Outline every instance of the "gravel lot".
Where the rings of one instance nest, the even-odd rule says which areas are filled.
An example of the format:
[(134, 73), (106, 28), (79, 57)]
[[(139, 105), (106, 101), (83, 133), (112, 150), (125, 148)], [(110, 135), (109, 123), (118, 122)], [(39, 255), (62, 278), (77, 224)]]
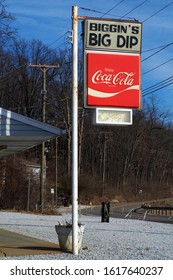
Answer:
[[(55, 260), (59, 259), (64, 260), (91, 260), (89, 259), (98, 260), (173, 260), (173, 229), (171, 224), (157, 223), (140, 220), (110, 218), (109, 223), (101, 223), (101, 217), (79, 215), (79, 221), (86, 225), (83, 240), (82, 249), (77, 256), (74, 256), (70, 253), (66, 253), (42, 255), (38, 255), (17, 257), (9, 257), (5, 259), (40, 260)], [(0, 212), (0, 228), (5, 229), (52, 242), (58, 243), (58, 239), (55, 230), (55, 225), (60, 221), (71, 220), (71, 209), (62, 210), (62, 215), (39, 215), (15, 212)]]

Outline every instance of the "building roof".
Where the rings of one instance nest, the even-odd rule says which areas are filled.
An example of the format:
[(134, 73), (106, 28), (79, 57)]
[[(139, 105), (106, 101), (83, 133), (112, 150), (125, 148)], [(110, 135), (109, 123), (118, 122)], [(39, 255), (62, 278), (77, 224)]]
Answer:
[(19, 152), (23, 151), (40, 144), (46, 141), (59, 136), (63, 136), (65, 131), (61, 129), (47, 124), (42, 122), (38, 121), (32, 119), (16, 113), (0, 108), (0, 158)]

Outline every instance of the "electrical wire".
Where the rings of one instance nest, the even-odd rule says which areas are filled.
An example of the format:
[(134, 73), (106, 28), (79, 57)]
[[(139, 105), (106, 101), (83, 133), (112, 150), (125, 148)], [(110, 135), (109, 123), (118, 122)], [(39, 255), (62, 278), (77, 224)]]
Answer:
[[(0, 83), (2, 83), (8, 79), (8, 77), (15, 74), (23, 68), (27, 66), (29, 64), (25, 63), (27, 64), (24, 64), (18, 68), (12, 71), (11, 71), (0, 78)], [(55, 43), (64, 37), (69, 31), (66, 32), (61, 36), (58, 38), (53, 42), (49, 45), (48, 44), (48, 48)], [(59, 48), (68, 44), (68, 42), (65, 42), (63, 43), (55, 48), (55, 49)]]
[(141, 52), (144, 53), (151, 52), (151, 51), (162, 48), (166, 46), (168, 46), (166, 45), (168, 44), (164, 45), (150, 49), (143, 51)]
[(168, 44), (163, 47), (159, 50), (149, 56), (142, 60), (142, 62), (146, 61), (147, 60), (153, 56), (160, 52), (168, 47), (173, 44), (173, 42), (172, 42)]
[(77, 7), (80, 9), (88, 11), (97, 13), (102, 14), (104, 13), (102, 12), (88, 8), (82, 7)]
[(170, 76), (170, 77), (166, 79), (151, 86), (150, 86), (142, 91), (144, 97), (145, 96), (146, 96), (157, 91), (166, 87), (172, 84), (173, 84), (173, 76)]
[(159, 68), (164, 65), (173, 60), (173, 58), (172, 58), (167, 61), (149, 70), (143, 73), (143, 75), (144, 75), (158, 68)]
[(173, 2), (172, 2), (168, 4), (158, 11), (149, 17), (144, 20), (143, 23), (147, 21), (159, 13), (165, 9), (169, 6), (173, 4)]
[(170, 81), (172, 81), (173, 77), (173, 76), (170, 76), (170, 77), (164, 80), (153, 85), (148, 87), (149, 88), (144, 89), (143, 92), (146, 91), (147, 91), (154, 88), (155, 87), (159, 86), (164, 83), (166, 83)]
[(114, 6), (101, 16), (103, 17), (109, 13), (111, 11), (118, 6), (123, 2), (126, 0), (122, 0)]
[(66, 32), (61, 36), (58, 38), (53, 42), (49, 45), (47, 46), (49, 47), (56, 43), (57, 42), (66, 35), (69, 31)]
[[(99, 11), (87, 8), (81, 7), (79, 7), (80, 9), (88, 11), (97, 13), (102, 14), (102, 15), (101, 19), (104, 15), (108, 14), (107, 15), (115, 17), (120, 18), (120, 16), (111, 14), (109, 13), (110, 14), (103, 12)], [(122, 0), (124, 1), (126, 0)]]
[(161, 88), (157, 88), (145, 94), (142, 95), (145, 96), (146, 96), (151, 94), (166, 87), (173, 84), (173, 81), (165, 85), (160, 87)]
[(148, 1), (149, 0), (144, 0), (144, 1), (131, 10), (121, 17), (121, 19), (125, 17), (129, 14), (135, 10), (139, 7), (143, 5), (144, 3)]

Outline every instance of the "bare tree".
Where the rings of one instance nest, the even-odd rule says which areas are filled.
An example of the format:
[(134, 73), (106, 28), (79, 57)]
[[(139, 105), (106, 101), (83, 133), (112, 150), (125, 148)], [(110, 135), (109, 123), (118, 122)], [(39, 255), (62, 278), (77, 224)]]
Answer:
[(15, 31), (11, 26), (11, 24), (14, 19), (14, 18), (11, 14), (7, 12), (5, 2), (5, 0), (0, 0), (0, 46), (2, 46), (8, 42), (9, 38), (13, 38), (14, 34), (15, 36)]

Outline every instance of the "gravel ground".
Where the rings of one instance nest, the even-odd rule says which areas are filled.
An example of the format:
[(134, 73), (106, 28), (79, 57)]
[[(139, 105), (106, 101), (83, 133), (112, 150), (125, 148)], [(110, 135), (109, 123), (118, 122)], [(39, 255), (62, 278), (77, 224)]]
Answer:
[[(91, 260), (89, 259), (98, 260), (173, 260), (173, 231), (172, 224), (156, 223), (140, 220), (122, 219), (110, 218), (109, 223), (101, 223), (101, 217), (79, 215), (79, 221), (85, 224), (85, 230), (83, 238), (82, 248), (77, 257), (70, 253), (39, 255), (16, 257), (9, 257), (5, 259), (30, 260), (74, 260)], [(49, 241), (54, 243), (58, 243), (58, 239), (55, 230), (55, 225), (60, 221), (71, 220), (71, 213), (65, 209), (65, 213), (62, 209), (62, 215), (39, 215), (15, 212), (0, 212), (0, 228), (20, 233), (37, 238)]]

